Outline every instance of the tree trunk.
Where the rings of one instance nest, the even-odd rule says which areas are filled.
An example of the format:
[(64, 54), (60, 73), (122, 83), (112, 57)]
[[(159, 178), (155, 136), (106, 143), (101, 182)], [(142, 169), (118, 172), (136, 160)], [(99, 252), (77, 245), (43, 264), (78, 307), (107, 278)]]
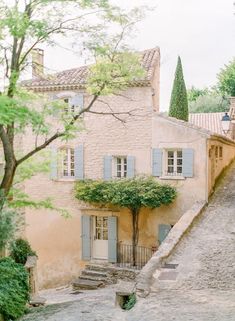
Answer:
[(138, 227), (139, 215), (140, 209), (133, 209), (131, 210), (132, 216), (132, 252), (133, 266), (136, 266), (136, 258), (137, 260), (136, 253), (136, 249), (138, 244), (139, 234), (139, 225)]
[(4, 153), (5, 159), (5, 164), (4, 173), (0, 186), (0, 192), (1, 190), (0, 197), (0, 201), (1, 209), (4, 204), (4, 200), (5, 200), (12, 186), (13, 181), (17, 165), (17, 164), (14, 153), (13, 146), (10, 139), (2, 125), (0, 127), (0, 138), (3, 144)]

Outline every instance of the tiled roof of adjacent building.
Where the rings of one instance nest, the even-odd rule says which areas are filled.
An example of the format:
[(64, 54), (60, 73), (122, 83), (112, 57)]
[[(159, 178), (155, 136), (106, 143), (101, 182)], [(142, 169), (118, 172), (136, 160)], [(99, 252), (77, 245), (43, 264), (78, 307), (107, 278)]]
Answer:
[[(27, 88), (32, 89), (36, 91), (45, 91), (56, 90), (73, 89), (84, 88), (89, 70), (89, 65), (62, 71), (54, 74), (49, 75), (45, 75), (40, 77), (28, 80), (21, 82), (21, 85)], [(131, 85), (139, 86), (148, 85), (152, 79), (154, 73), (155, 67), (159, 61), (160, 57), (160, 51), (159, 46), (155, 48), (151, 49), (140, 52), (142, 64), (143, 68), (146, 70), (146, 74), (144, 78), (135, 80)]]
[[(161, 117), (169, 121), (177, 124), (183, 126), (196, 130), (202, 134), (208, 136), (206, 137), (210, 137), (214, 136), (227, 141), (235, 145), (235, 141), (225, 135), (222, 131), (219, 124), (217, 123), (216, 127), (209, 125), (206, 121), (202, 122), (196, 121), (196, 117), (192, 116), (193, 115), (200, 115), (198, 114), (190, 114), (189, 117), (189, 122), (185, 121), (171, 117), (169, 117), (166, 112), (162, 113), (156, 113), (156, 117)], [(221, 121), (221, 119), (224, 114), (225, 113), (204, 113), (204, 115), (201, 119), (205, 118), (206, 120), (210, 119), (212, 114), (217, 114), (217, 122), (220, 118)]]
[(189, 114), (189, 122), (197, 126), (205, 129), (210, 131), (210, 132), (222, 135), (224, 135), (223, 130), (222, 132), (221, 122), (222, 116), (225, 114), (222, 112), (223, 113), (219, 112), (215, 113), (195, 113)]

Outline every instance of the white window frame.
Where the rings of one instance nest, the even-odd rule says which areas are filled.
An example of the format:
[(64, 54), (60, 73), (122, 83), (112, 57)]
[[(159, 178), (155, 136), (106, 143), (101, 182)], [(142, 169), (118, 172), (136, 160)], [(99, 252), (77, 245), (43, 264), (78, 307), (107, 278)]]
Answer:
[(112, 173), (113, 178), (126, 178), (127, 176), (127, 156), (113, 156), (112, 166), (113, 170)]
[[(183, 175), (183, 150), (179, 148), (174, 148), (176, 149), (166, 149), (165, 152), (165, 161), (164, 176), (171, 177), (182, 177)], [(169, 159), (173, 159), (173, 163), (171, 166), (168, 161)], [(173, 153), (173, 157), (169, 157), (169, 152), (171, 152)], [(169, 171), (169, 167), (173, 168), (173, 172), (171, 172)], [(179, 152), (181, 152), (181, 156), (179, 158), (178, 153)], [(178, 164), (178, 160), (181, 160), (181, 164)], [(178, 171), (178, 168), (181, 168), (181, 171)]]
[[(61, 169), (60, 173), (61, 178), (66, 179), (75, 179), (75, 159), (74, 148), (68, 147), (62, 147), (61, 149), (60, 147), (61, 159)], [(64, 173), (68, 172), (67, 173), (67, 174)]]

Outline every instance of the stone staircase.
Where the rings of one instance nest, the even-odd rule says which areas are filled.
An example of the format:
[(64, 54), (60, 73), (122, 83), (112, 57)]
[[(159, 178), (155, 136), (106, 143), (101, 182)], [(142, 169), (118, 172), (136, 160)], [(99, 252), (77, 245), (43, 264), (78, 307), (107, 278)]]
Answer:
[(116, 284), (119, 279), (127, 281), (134, 281), (139, 271), (134, 270), (125, 268), (121, 268), (108, 263), (103, 263), (99, 264), (95, 263), (89, 263), (85, 268), (77, 279), (72, 282), (73, 289), (74, 291), (85, 290), (93, 290), (98, 289), (104, 287), (109, 284)]

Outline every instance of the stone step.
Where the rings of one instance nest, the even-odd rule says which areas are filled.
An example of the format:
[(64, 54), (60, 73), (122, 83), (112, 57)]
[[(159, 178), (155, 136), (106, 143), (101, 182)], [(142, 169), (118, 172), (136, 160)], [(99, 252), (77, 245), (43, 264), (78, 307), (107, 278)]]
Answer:
[(84, 276), (90, 276), (100, 278), (105, 278), (107, 277), (107, 273), (106, 272), (96, 271), (88, 269), (84, 269), (86, 270), (83, 270), (81, 275)]
[(107, 264), (108, 265), (104, 264), (99, 264), (101, 265), (95, 264), (90, 264), (86, 265), (85, 269), (88, 270), (90, 270), (100, 272), (106, 272), (111, 266)]
[(100, 277), (88, 275), (82, 275), (78, 278), (84, 280), (90, 280), (94, 281), (103, 282), (104, 284), (108, 284), (108, 280), (107, 277)]
[(87, 279), (81, 279), (80, 277), (72, 283), (73, 289), (74, 290), (92, 290), (100, 288), (105, 286), (104, 282), (100, 281), (89, 280)]

